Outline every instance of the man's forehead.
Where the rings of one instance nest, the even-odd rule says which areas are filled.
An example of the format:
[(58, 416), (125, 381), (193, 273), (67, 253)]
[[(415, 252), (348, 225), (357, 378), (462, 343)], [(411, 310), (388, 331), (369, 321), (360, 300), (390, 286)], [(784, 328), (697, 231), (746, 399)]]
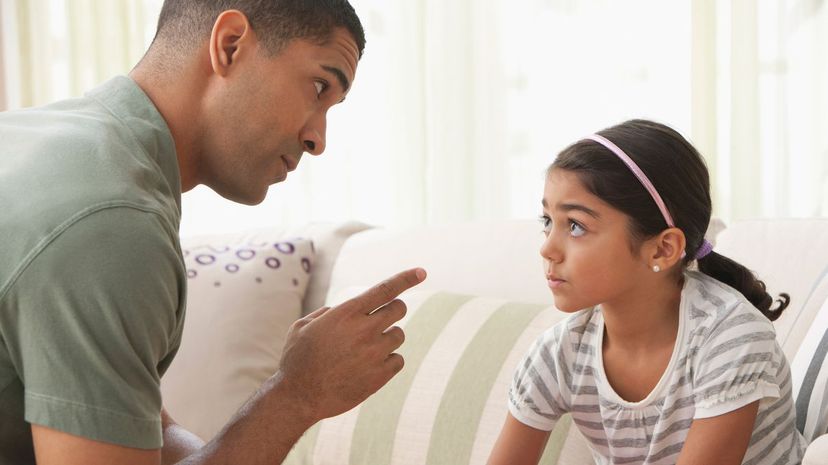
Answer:
[(359, 51), (356, 43), (349, 31), (343, 28), (336, 28), (323, 46), (335, 55), (339, 55), (347, 69), (341, 69), (348, 81), (352, 81), (354, 78), (359, 58)]

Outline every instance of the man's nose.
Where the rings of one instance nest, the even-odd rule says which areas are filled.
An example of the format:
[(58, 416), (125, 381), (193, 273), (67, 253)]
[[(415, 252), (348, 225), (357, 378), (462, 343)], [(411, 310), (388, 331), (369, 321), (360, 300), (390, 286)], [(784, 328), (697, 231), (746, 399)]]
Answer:
[(309, 124), (302, 133), (301, 138), (304, 150), (311, 155), (319, 155), (323, 153), (325, 149), (325, 120), (323, 116), (321, 119), (313, 124)]

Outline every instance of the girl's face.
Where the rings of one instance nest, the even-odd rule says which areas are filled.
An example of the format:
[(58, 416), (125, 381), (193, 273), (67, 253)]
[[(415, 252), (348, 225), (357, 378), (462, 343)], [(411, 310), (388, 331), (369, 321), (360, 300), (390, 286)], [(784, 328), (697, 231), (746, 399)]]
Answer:
[(613, 302), (622, 303), (635, 295), (636, 287), (652, 272), (642, 252), (634, 253), (631, 247), (628, 217), (588, 191), (573, 172), (557, 169), (550, 172), (545, 185), (543, 203), (543, 220), (545, 239), (540, 251), (543, 257), (548, 284), (554, 296), (556, 307), (565, 312), (572, 312), (597, 305)]

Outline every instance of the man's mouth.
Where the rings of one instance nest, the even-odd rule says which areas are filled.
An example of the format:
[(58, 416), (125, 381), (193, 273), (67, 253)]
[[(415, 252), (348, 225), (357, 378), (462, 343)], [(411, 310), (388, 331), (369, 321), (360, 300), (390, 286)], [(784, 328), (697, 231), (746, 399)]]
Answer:
[(297, 156), (296, 158), (286, 155), (281, 156), (281, 157), (285, 165), (288, 172), (291, 172), (295, 170), (298, 165), (299, 160)]

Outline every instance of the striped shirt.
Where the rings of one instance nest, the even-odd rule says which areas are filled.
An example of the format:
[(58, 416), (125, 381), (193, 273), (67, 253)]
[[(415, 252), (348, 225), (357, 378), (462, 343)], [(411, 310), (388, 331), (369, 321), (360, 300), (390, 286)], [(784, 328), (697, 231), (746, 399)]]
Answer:
[(551, 431), (561, 416), (568, 412), (590, 444), (597, 464), (676, 464), (693, 419), (720, 416), (760, 399), (758, 414), (743, 464), (799, 464), (804, 451), (804, 440), (795, 427), (795, 415), (791, 394), (791, 379), (789, 366), (777, 342), (772, 324), (737, 291), (699, 272), (687, 271), (681, 296), (679, 328), (671, 360), (657, 385), (647, 397), (639, 402), (627, 402), (617, 394), (606, 380), (601, 352), (604, 324), (600, 307), (579, 311), (545, 332), (531, 348), (517, 370), (509, 394), (509, 410), (517, 420), (536, 429)]

